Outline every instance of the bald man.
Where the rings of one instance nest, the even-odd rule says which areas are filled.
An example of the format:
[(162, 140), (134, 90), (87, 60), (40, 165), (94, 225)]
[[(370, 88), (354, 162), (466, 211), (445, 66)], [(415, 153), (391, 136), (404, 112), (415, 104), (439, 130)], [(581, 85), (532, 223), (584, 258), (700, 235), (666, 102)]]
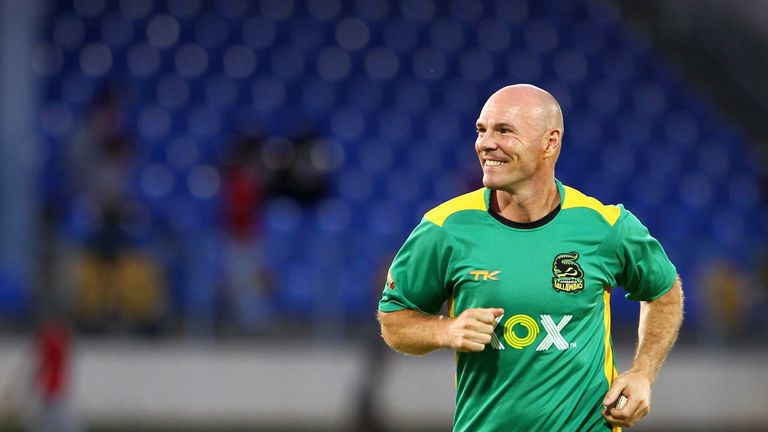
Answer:
[[(554, 173), (564, 130), (561, 109), (553, 96), (536, 86), (521, 84), (501, 88), (488, 99), (477, 118), (475, 147), (483, 173), (483, 188), (448, 201), (427, 212), (394, 258), (379, 305), (379, 317), (383, 338), (394, 350), (418, 356), (440, 349), (456, 350), (457, 395), (453, 431), (606, 431), (632, 426), (649, 412), (651, 387), (682, 323), (682, 286), (675, 269), (659, 243), (633, 214), (620, 205), (606, 205), (558, 181)], [(641, 302), (637, 349), (631, 368), (619, 376), (615, 368), (610, 332), (610, 292), (616, 286), (623, 287), (629, 299)], [(448, 316), (439, 315), (445, 304), (450, 312)]]

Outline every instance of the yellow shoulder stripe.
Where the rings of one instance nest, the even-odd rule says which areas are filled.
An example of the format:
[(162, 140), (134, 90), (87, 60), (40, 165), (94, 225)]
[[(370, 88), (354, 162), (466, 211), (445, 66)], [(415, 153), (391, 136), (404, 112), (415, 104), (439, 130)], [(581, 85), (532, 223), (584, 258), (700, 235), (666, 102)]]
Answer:
[(584, 207), (589, 208), (597, 212), (612, 226), (615, 224), (620, 215), (621, 210), (616, 206), (603, 204), (595, 198), (587, 196), (581, 192), (568, 186), (563, 186), (565, 191), (565, 197), (561, 209)]
[(442, 226), (447, 218), (453, 214), (463, 210), (479, 210), (486, 211), (485, 196), (485, 187), (475, 191), (459, 196), (439, 205), (426, 213), (423, 217), (438, 226)]

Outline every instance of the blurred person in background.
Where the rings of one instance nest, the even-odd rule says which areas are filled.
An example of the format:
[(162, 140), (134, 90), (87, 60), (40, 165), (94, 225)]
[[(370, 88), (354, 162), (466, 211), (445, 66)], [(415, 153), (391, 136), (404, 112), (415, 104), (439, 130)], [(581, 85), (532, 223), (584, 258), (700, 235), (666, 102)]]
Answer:
[(719, 345), (726, 345), (737, 341), (745, 335), (746, 325), (757, 294), (751, 285), (746, 273), (738, 268), (736, 264), (727, 258), (719, 258), (711, 261), (708, 265), (704, 266), (703, 279), (701, 283), (704, 295), (706, 318), (702, 327), (702, 341), (708, 344)]
[(72, 408), (70, 396), (70, 377), (72, 353), (72, 338), (67, 318), (62, 311), (47, 312), (39, 324), (35, 336), (35, 352), (36, 362), (33, 383), (33, 393), (37, 402), (32, 418), (31, 430), (38, 432), (67, 432), (79, 430)]
[[(484, 188), (455, 198), (427, 212), (395, 257), (378, 307), (383, 338), (394, 350), (419, 356), (439, 349), (456, 350), (457, 396), (454, 431), (516, 430), (613, 430), (634, 425), (649, 412), (651, 387), (678, 333), (682, 320), (682, 287), (675, 268), (659, 244), (637, 218), (621, 206), (609, 206), (559, 182), (554, 174), (564, 128), (561, 108), (553, 96), (534, 86), (521, 84), (502, 88), (487, 100), (477, 121), (476, 152), (482, 167)], [(630, 369), (617, 377), (610, 334), (610, 287), (623, 286), (629, 299), (641, 302), (637, 351)], [(444, 303), (449, 302), (450, 317), (438, 315)]]
[(290, 197), (302, 203), (312, 204), (323, 198), (328, 192), (328, 171), (325, 165), (327, 154), (327, 149), (325, 143), (321, 137), (311, 130), (307, 130), (290, 139), (282, 138), (274, 138), (267, 140), (263, 149), (263, 158), (270, 175), (269, 189), (271, 193)]
[(268, 174), (261, 159), (262, 137), (245, 135), (239, 138), (232, 153), (227, 156), (222, 171), (223, 175), (222, 190), (222, 244), (224, 249), (223, 264), (225, 308), (233, 318), (233, 323), (239, 330), (252, 331), (262, 329), (270, 321), (272, 313), (268, 272), (265, 265), (265, 258), (263, 252), (262, 224), (265, 196), (265, 185), (268, 180)]
[(90, 332), (127, 331), (143, 334), (156, 334), (164, 307), (164, 287), (161, 270), (148, 253), (135, 240), (137, 232), (148, 223), (145, 210), (135, 196), (132, 185), (138, 150), (136, 143), (124, 126), (123, 101), (119, 87), (108, 84), (96, 95), (67, 148), (66, 159), (71, 199), (71, 216), (82, 238), (84, 246), (83, 255), (75, 263), (75, 318), (80, 329)]

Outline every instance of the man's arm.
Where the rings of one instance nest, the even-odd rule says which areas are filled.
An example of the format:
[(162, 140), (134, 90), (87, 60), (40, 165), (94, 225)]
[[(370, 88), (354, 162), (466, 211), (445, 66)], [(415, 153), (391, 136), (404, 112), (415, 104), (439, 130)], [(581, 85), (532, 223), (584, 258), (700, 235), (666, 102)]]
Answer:
[[(650, 302), (641, 302), (638, 330), (638, 346), (631, 368), (615, 379), (603, 400), (603, 405), (608, 407), (603, 414), (615, 426), (630, 427), (649, 413), (651, 388), (661, 367), (677, 337), (683, 319), (683, 300), (682, 283), (678, 275), (670, 291)], [(625, 395), (627, 401), (623, 408), (611, 407), (621, 395)]]
[(493, 308), (476, 308), (464, 310), (457, 318), (429, 315), (409, 309), (386, 313), (379, 311), (378, 315), (384, 340), (393, 349), (403, 353), (415, 355), (423, 355), (436, 350), (446, 348), (458, 351), (473, 352), (483, 351), (486, 344), (490, 343), (496, 317), (503, 315), (503, 309)]

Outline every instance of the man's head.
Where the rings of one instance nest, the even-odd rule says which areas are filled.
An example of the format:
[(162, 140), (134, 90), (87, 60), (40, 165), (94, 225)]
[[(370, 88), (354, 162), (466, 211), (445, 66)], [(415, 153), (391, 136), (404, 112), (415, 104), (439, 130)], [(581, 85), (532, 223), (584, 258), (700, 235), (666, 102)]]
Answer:
[(483, 184), (492, 189), (513, 191), (515, 186), (532, 179), (539, 180), (554, 176), (554, 165), (559, 155), (563, 130), (563, 119), (559, 104), (551, 94), (535, 86), (526, 84), (518, 84), (505, 87), (494, 93), (485, 104), (476, 123), (478, 133), (475, 146), (483, 171)]

